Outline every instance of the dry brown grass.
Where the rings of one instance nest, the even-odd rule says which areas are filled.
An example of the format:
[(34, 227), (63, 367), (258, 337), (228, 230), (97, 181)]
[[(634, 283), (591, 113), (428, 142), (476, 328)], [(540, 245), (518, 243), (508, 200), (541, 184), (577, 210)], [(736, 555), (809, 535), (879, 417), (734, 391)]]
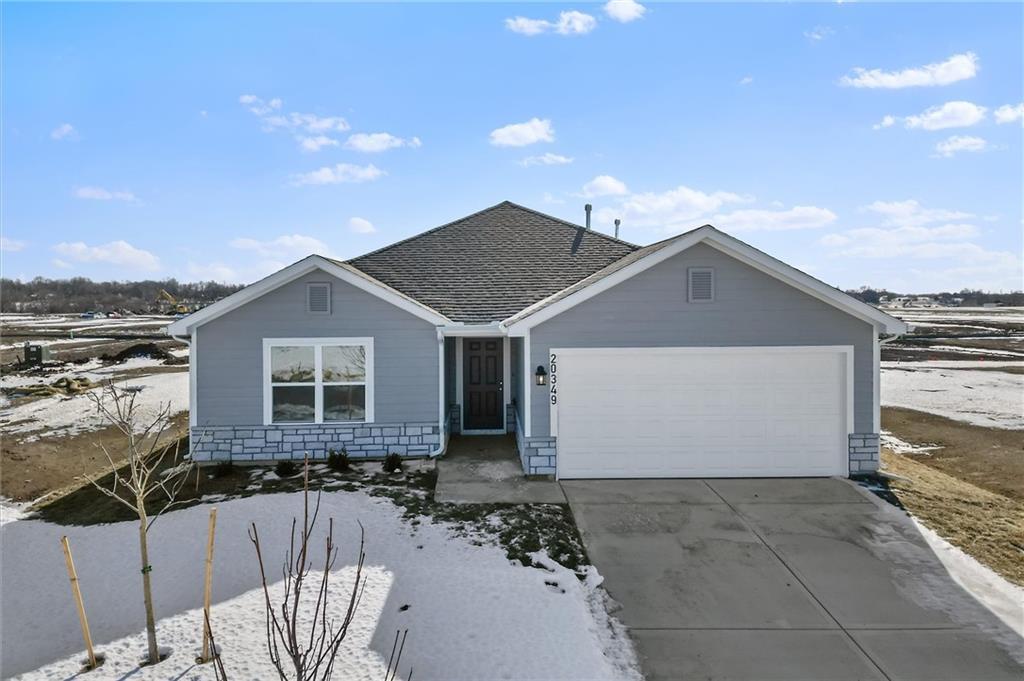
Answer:
[(882, 455), (883, 470), (906, 478), (910, 481), (891, 480), (888, 487), (908, 511), (947, 540), (1012, 582), (1024, 586), (1024, 501), (984, 489), (917, 461), (912, 457), (897, 455), (883, 448)]

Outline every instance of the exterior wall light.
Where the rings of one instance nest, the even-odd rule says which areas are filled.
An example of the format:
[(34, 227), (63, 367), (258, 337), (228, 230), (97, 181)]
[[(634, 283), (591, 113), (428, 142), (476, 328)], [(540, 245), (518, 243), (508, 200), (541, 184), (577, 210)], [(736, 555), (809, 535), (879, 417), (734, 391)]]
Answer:
[(537, 386), (543, 386), (547, 384), (548, 373), (542, 365), (538, 365), (535, 374), (535, 381)]

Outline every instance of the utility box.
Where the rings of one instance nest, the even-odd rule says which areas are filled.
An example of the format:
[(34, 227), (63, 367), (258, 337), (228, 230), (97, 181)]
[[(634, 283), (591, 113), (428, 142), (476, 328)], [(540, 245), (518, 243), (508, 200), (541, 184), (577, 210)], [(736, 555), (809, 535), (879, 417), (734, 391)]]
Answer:
[(29, 343), (25, 343), (24, 350), (24, 363), (31, 366), (39, 366), (49, 361), (51, 357), (50, 348), (42, 345), (34, 345)]

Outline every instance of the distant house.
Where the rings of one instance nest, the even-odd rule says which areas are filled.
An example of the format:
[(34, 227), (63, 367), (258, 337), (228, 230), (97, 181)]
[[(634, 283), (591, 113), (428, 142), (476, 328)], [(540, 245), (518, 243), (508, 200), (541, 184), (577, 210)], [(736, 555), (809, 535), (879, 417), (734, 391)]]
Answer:
[(442, 454), (450, 436), (514, 433), (524, 472), (570, 478), (729, 476), (831, 476), (870, 471), (878, 467), (879, 401), (879, 334), (904, 334), (906, 324), (708, 225), (642, 248), (507, 201), (347, 262), (312, 255), (168, 327), (169, 333), (190, 342), (192, 456), (198, 461), (250, 461), (317, 456), (344, 447), (353, 457)]

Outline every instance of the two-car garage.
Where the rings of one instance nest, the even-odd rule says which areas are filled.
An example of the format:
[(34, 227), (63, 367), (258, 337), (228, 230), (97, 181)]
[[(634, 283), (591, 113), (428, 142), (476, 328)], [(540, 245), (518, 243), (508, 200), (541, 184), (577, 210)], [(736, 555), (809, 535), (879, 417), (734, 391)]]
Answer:
[(811, 476), (847, 475), (848, 471), (848, 436), (853, 430), (852, 346), (570, 348), (551, 350), (551, 434), (557, 438), (557, 473), (559, 478), (605, 478)]

